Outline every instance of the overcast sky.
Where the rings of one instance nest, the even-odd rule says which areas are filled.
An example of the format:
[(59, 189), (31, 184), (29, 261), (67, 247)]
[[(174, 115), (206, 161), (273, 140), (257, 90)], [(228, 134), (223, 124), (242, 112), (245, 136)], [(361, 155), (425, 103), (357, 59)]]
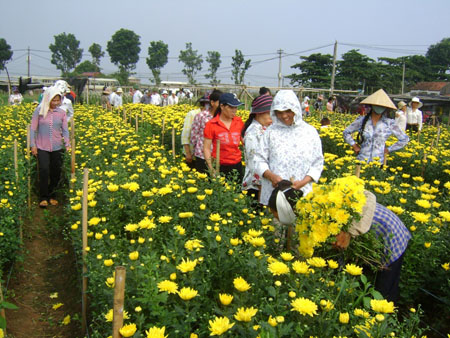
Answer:
[[(169, 62), (162, 70), (162, 80), (186, 81), (181, 72), (182, 65), (178, 60), (179, 51), (185, 48), (186, 42), (192, 42), (192, 47), (205, 57), (208, 51), (219, 51), (222, 56), (222, 63), (218, 78), (224, 83), (231, 83), (229, 66), (235, 49), (239, 49), (252, 60), (253, 65), (249, 70), (245, 82), (251, 85), (276, 85), (279, 64), (277, 50), (283, 49), (282, 68), (283, 76), (294, 73), (290, 66), (298, 62), (300, 55), (306, 56), (316, 52), (333, 54), (333, 43), (338, 40), (338, 56), (353, 48), (359, 48), (361, 53), (375, 59), (380, 56), (393, 57), (415, 54), (425, 54), (428, 46), (450, 36), (450, 26), (448, 16), (450, 12), (450, 0), (358, 0), (317, 0), (313, 1), (287, 0), (227, 0), (223, 1), (205, 0), (180, 1), (176, 0), (155, 1), (81, 0), (70, 2), (47, 0), (29, 0), (11, 1), (1, 0), (3, 4), (0, 14), (0, 37), (5, 39), (14, 51), (13, 60), (6, 64), (12, 76), (27, 75), (26, 47), (31, 49), (31, 75), (60, 75), (59, 71), (50, 62), (51, 54), (48, 47), (54, 40), (54, 36), (63, 32), (73, 33), (81, 43), (80, 47), (84, 49), (83, 60), (91, 59), (87, 48), (93, 43), (99, 43), (104, 51), (112, 35), (121, 28), (131, 29), (140, 36), (141, 46), (140, 60), (135, 71), (142, 81), (147, 82), (152, 75), (145, 62), (150, 41), (162, 40), (169, 45)], [(100, 65), (104, 73), (111, 73), (117, 70), (106, 53)], [(208, 82), (203, 76), (209, 67), (205, 60), (202, 71), (196, 76), (198, 82)]]

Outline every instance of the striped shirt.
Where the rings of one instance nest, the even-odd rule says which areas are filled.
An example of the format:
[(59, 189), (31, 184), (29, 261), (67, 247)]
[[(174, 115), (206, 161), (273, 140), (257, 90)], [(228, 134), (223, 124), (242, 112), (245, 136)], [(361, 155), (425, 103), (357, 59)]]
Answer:
[(34, 112), (32, 118), (30, 135), (31, 147), (36, 147), (41, 150), (51, 152), (63, 149), (63, 139), (66, 148), (70, 148), (70, 144), (69, 135), (66, 112), (59, 108), (53, 110), (49, 110), (45, 118), (41, 115), (39, 115), (40, 108), (39, 105)]
[(191, 149), (192, 148), (191, 137), (191, 131), (193, 123), (195, 116), (202, 110), (198, 109), (195, 109), (188, 112), (184, 120), (184, 123), (181, 135), (181, 144), (184, 145), (191, 145)]
[[(204, 110), (195, 116), (192, 126), (191, 133), (190, 138), (191, 136), (191, 143), (194, 148), (194, 155), (199, 158), (204, 159), (203, 148), (204, 134), (204, 130), (207, 122), (211, 120), (213, 117), (208, 110)], [(211, 149), (212, 152), (212, 146)]]
[(385, 244), (385, 261), (386, 265), (389, 265), (396, 261), (404, 252), (407, 248), (408, 242), (411, 238), (411, 235), (400, 219), (391, 211), (381, 204), (376, 203), (376, 206), (371, 229), (374, 229), (377, 237), (382, 238)]

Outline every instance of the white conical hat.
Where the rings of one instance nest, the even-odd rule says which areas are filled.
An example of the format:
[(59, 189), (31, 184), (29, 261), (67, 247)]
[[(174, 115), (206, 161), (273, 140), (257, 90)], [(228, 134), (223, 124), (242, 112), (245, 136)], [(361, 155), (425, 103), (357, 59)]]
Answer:
[(379, 90), (372, 94), (362, 101), (359, 103), (364, 104), (380, 106), (392, 109), (397, 109), (397, 108), (389, 97), (383, 89), (379, 89)]

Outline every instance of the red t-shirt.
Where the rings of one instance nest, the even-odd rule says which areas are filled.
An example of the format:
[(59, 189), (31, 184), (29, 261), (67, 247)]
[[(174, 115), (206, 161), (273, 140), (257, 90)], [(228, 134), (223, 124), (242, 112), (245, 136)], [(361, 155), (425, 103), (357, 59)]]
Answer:
[(239, 146), (241, 139), (241, 132), (244, 124), (240, 117), (235, 116), (232, 120), (229, 130), (219, 118), (219, 114), (215, 117), (208, 122), (207, 121), (204, 131), (204, 137), (212, 140), (213, 147), (212, 156), (214, 159), (216, 156), (216, 143), (218, 138), (220, 141), (220, 164), (229, 165), (236, 164), (241, 161), (241, 153)]

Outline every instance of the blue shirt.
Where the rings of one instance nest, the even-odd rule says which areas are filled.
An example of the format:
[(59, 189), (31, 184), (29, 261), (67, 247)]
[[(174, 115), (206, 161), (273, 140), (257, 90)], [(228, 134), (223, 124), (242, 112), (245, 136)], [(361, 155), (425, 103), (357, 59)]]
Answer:
[(376, 203), (376, 206), (371, 228), (375, 231), (376, 236), (384, 241), (385, 245), (385, 261), (386, 265), (390, 265), (398, 259), (403, 254), (407, 247), (409, 239), (411, 239), (411, 235), (397, 215), (383, 205)]

